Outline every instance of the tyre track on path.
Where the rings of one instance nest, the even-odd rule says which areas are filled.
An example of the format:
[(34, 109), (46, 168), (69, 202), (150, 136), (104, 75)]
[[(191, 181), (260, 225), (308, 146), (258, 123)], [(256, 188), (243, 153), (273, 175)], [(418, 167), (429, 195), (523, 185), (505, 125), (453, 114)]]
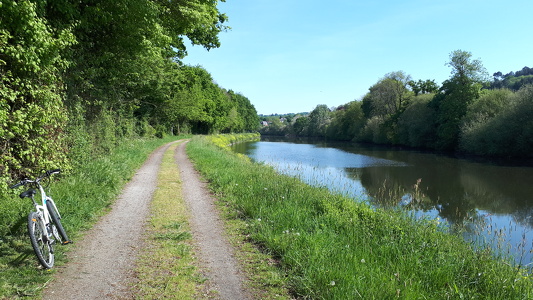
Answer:
[(186, 143), (178, 145), (175, 155), (175, 158), (180, 170), (180, 176), (182, 183), (182, 192), (186, 203), (190, 211), (190, 225), (195, 243), (196, 243), (198, 251), (197, 255), (202, 268), (206, 271), (206, 275), (209, 280), (208, 284), (210, 289), (216, 290), (221, 299), (234, 300), (251, 299), (250, 295), (243, 287), (242, 283), (244, 279), (238, 267), (238, 263), (234, 256), (234, 251), (225, 238), (223, 227), (223, 223), (220, 219), (219, 214), (215, 206), (215, 200), (210, 194), (206, 183), (200, 180), (200, 176), (187, 156), (185, 151)]
[(82, 240), (75, 242), (74, 249), (67, 253), (69, 259), (67, 263), (61, 267), (54, 281), (50, 282), (43, 292), (43, 299), (127, 299), (132, 297), (129, 292), (129, 284), (133, 275), (133, 267), (138, 251), (142, 246), (142, 236), (143, 228), (148, 216), (150, 202), (157, 183), (157, 177), (163, 154), (169, 148), (170, 143), (155, 150), (127, 184), (118, 198), (112, 206), (111, 211), (104, 216), (84, 235)]
[[(157, 178), (163, 155), (172, 142), (155, 150), (126, 186), (111, 208), (111, 211), (100, 219), (67, 254), (69, 261), (59, 268), (54, 280), (43, 290), (42, 299), (131, 299), (135, 297), (130, 290), (131, 284), (135, 281), (134, 268), (137, 255), (143, 246), (143, 235), (145, 223), (148, 219), (151, 199), (157, 185)], [(208, 279), (208, 288), (217, 291), (218, 299), (250, 299), (249, 295), (243, 288), (241, 276), (232, 249), (224, 238), (223, 226), (205, 183), (201, 182), (198, 174), (185, 153), (186, 142), (181, 141), (175, 151), (175, 160), (179, 167), (182, 184), (183, 195), (190, 211), (190, 225), (196, 245), (200, 269)]]

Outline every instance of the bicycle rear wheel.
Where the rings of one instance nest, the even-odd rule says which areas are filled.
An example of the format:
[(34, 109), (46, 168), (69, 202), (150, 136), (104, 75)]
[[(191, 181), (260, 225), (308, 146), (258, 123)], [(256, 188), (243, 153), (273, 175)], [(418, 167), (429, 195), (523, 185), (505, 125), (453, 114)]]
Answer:
[(46, 203), (51, 219), (52, 222), (55, 226), (59, 235), (55, 234), (54, 235), (58, 241), (58, 242), (62, 244), (66, 244), (70, 243), (70, 241), (60, 221), (59, 214), (54, 204), (49, 201), (46, 202)]
[(48, 233), (43, 231), (39, 223), (42, 222), (39, 216), (36, 212), (31, 212), (28, 217), (28, 231), (30, 238), (31, 243), (35, 253), (39, 261), (43, 267), (48, 268), (52, 268), (54, 264), (54, 255), (53, 246), (50, 239), (48, 237)]

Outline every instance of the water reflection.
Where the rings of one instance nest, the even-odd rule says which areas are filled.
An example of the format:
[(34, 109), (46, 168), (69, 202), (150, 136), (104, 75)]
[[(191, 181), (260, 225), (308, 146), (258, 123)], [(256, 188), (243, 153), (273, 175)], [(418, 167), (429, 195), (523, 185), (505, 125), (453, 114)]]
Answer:
[(238, 144), (234, 146), (234, 151), (248, 155), (254, 160), (264, 162), (275, 167), (279, 172), (298, 177), (309, 184), (325, 186), (335, 191), (371, 204), (375, 206), (404, 206), (417, 215), (432, 218), (439, 217), (452, 226), (459, 226), (466, 229), (465, 238), (478, 243), (486, 243), (494, 249), (500, 249), (502, 255), (509, 253), (515, 256), (516, 261), (524, 265), (529, 264), (532, 259), (533, 239), (532, 196), (533, 188), (530, 181), (533, 176), (533, 168), (516, 166), (500, 166), (487, 163), (480, 163), (428, 153), (354, 144), (317, 142), (307, 140), (285, 141), (276, 140)]

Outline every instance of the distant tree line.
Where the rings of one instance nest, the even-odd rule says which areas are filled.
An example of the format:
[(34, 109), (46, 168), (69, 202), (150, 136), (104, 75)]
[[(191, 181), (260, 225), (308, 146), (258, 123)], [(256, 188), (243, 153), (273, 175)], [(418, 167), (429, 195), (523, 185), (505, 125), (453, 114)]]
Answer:
[(176, 1), (154, 0), (47, 0), (2, 0), (0, 4), (0, 176), (1, 182), (30, 173), (57, 167), (69, 168), (75, 164), (87, 162), (89, 157), (110, 151), (124, 139), (141, 136), (162, 136), (168, 134), (256, 131), (259, 123), (256, 110), (245, 96), (218, 86), (208, 72), (201, 67), (184, 65), (179, 61), (187, 54), (184, 38), (209, 50), (220, 46), (218, 34), (228, 28), (225, 24), (228, 17), (217, 10), (217, 1), (185, 0)]
[(471, 53), (458, 49), (450, 54), (451, 77), (438, 86), (434, 80), (414, 80), (402, 71), (388, 73), (370, 88), (367, 94), (360, 101), (353, 101), (332, 109), (324, 105), (319, 105), (307, 115), (294, 115), (288, 120), (272, 122), (259, 131), (263, 134), (301, 136), (414, 147), (487, 156), (516, 157), (533, 157), (533, 89), (533, 69), (526, 67), (521, 70), (504, 75), (500, 72), (495, 73), (492, 82), (480, 60), (472, 58)]
[(514, 91), (518, 91), (522, 86), (529, 84), (533, 84), (533, 69), (526, 66), (521, 71), (511, 72), (507, 74), (503, 75), (502, 72), (497, 72), (493, 74), (494, 80), (491, 82), (490, 87), (492, 89), (499, 89), (504, 88), (509, 89)]

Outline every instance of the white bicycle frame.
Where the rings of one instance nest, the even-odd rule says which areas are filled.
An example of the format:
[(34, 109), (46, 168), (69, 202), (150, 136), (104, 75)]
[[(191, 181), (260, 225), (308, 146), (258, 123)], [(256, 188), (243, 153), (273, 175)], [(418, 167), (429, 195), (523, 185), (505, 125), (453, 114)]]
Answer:
[[(58, 219), (60, 216), (54, 201), (51, 197), (47, 196), (45, 191), (43, 187), (39, 182), (35, 182), (39, 189), (41, 196), (41, 204), (37, 203), (34, 198), (34, 195), (31, 197), (35, 208), (38, 215), (41, 219), (38, 223), (42, 230), (43, 234), (47, 234), (52, 233), (57, 239), (57, 232), (49, 232), (47, 226), (51, 221), (50, 213), (46, 204), (49, 200), (51, 202), (54, 208), (56, 213), (58, 214)], [(47, 240), (50, 236), (45, 236)]]

